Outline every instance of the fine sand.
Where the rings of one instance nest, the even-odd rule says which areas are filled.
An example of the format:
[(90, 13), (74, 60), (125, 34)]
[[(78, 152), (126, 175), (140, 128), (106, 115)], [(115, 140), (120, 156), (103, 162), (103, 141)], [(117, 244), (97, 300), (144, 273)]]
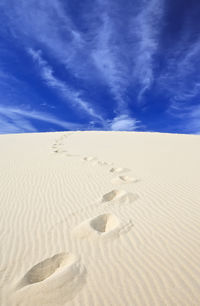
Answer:
[(151, 133), (119, 132), (63, 132), (55, 133), (8, 135), (0, 135), (0, 306), (110, 306), (161, 305), (200, 306), (200, 136)]

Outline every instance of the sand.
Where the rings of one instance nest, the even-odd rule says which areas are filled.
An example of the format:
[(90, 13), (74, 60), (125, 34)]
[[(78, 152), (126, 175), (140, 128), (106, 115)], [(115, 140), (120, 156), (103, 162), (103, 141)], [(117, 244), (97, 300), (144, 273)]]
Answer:
[(79, 306), (164, 305), (200, 305), (200, 136), (151, 133), (121, 132), (62, 132), (36, 134), (0, 135), (0, 306), (60, 306), (64, 305)]

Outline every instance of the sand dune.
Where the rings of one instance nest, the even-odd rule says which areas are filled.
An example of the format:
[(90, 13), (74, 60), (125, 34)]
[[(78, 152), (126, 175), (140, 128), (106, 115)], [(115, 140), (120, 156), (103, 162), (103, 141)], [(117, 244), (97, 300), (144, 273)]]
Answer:
[(0, 136), (0, 262), (0, 306), (59, 306), (68, 305), (72, 306), (87, 305), (92, 306), (153, 305), (200, 305), (200, 140), (200, 136), (176, 135), (149, 133), (111, 132), (64, 132), (58, 133), (7, 135)]

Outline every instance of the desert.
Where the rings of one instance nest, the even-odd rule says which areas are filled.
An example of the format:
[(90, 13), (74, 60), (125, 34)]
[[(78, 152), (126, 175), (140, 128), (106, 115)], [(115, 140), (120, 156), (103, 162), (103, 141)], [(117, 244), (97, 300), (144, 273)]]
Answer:
[(200, 136), (139, 132), (77, 131), (73, 132), (62, 132), (0, 135), (0, 142), (0, 245), (0, 306), (80, 306), (108, 306), (181, 305), (200, 305), (200, 161)]

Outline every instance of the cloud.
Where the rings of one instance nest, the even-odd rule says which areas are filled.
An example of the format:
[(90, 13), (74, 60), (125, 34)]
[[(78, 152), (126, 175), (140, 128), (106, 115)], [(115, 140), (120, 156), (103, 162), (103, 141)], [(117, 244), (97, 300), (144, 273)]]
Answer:
[(36, 51), (30, 48), (28, 52), (32, 57), (38, 64), (40, 69), (40, 73), (43, 79), (48, 86), (53, 88), (57, 90), (57, 91), (65, 100), (68, 104), (71, 103), (74, 107), (78, 107), (85, 111), (87, 114), (103, 122), (103, 120), (101, 116), (95, 112), (91, 105), (82, 98), (80, 93), (78, 91), (76, 92), (71, 89), (65, 82), (55, 77), (53, 69), (42, 57), (42, 53), (40, 50)]
[(187, 101), (183, 102), (176, 101), (171, 104), (169, 109), (168, 112), (172, 117), (176, 119), (176, 123), (177, 131), (180, 132), (185, 133), (200, 134), (200, 105), (196, 104), (188, 105)]
[[(41, 1), (37, 0), (22, 0), (18, 2), (11, 0), (1, 0), (0, 5), (0, 17), (4, 17), (0, 31), (4, 38), (12, 38), (22, 53), (22, 49), (29, 53), (35, 63), (40, 80), (61, 97), (63, 102), (72, 107), (75, 112), (83, 114), (82, 119), (88, 122), (88, 128), (93, 127), (104, 129), (133, 129), (139, 126), (137, 118), (133, 119), (126, 114), (134, 113), (135, 114), (143, 112), (144, 115), (158, 110), (167, 119), (169, 114), (177, 116), (177, 109), (184, 108), (199, 98), (200, 88), (199, 61), (200, 49), (198, 34), (198, 10), (196, 5), (188, 6), (188, 14), (185, 14), (186, 8), (181, 9), (178, 4), (168, 3), (164, 0), (131, 0), (127, 0), (125, 6), (123, 0), (103, 0), (85, 1), (83, 6), (79, 0), (75, 3), (69, 1), (65, 2), (58, 0)], [(11, 104), (15, 101), (19, 101), (20, 95), (11, 96), (6, 84), (11, 78), (0, 77), (0, 83), (7, 94), (7, 101)], [(185, 112), (179, 112), (179, 119), (186, 120)], [(45, 95), (47, 91), (43, 87), (39, 94)], [(27, 89), (21, 95), (22, 99), (28, 93)], [(144, 107), (140, 108), (139, 101), (143, 102)], [(180, 18), (177, 24), (176, 13)], [(61, 67), (62, 76), (58, 75)], [(153, 122), (153, 126), (161, 123)], [(17, 86), (12, 86), (13, 92)], [(151, 103), (154, 97), (156, 103)], [(66, 81), (64, 75), (69, 77)], [(190, 119), (194, 121), (191, 114)]]
[(160, 74), (160, 76), (157, 80), (157, 87), (159, 87), (161, 91), (167, 94), (172, 104), (186, 102), (190, 101), (199, 96), (200, 92), (199, 58), (200, 54), (200, 47), (199, 38), (191, 41), (190, 36), (192, 31), (188, 28), (184, 29), (185, 30), (181, 33), (179, 41), (166, 55), (166, 60), (164, 72)]
[(16, 133), (31, 132), (37, 132), (37, 129), (32, 125), (30, 121), (16, 114), (10, 114), (8, 111), (5, 115), (5, 112), (2, 113), (0, 108), (0, 134)]
[(183, 130), (187, 131), (188, 132), (196, 134), (200, 134), (200, 105), (194, 105), (196, 106), (188, 107), (184, 112), (184, 123)]
[(129, 82), (128, 77), (128, 68), (119, 57), (120, 50), (115, 44), (113, 45), (112, 37), (116, 36), (115, 35), (115, 28), (113, 22), (107, 13), (104, 13), (101, 17), (101, 25), (95, 29), (97, 33), (95, 36), (94, 48), (91, 52), (91, 57), (97, 70), (98, 70), (109, 87), (114, 98), (118, 104), (118, 109), (120, 110), (126, 106), (123, 96)]
[(110, 124), (110, 126), (111, 130), (118, 131), (133, 131), (138, 129), (139, 125), (140, 122), (137, 120), (128, 116), (129, 115), (120, 115), (116, 117), (115, 117)]
[(25, 110), (15, 107), (4, 107), (0, 106), (0, 133), (8, 133), (13, 132), (11, 133), (26, 132), (38, 132), (37, 128), (33, 125), (33, 120), (36, 120), (49, 123), (65, 129), (68, 130), (72, 130), (83, 129), (82, 125), (69, 122), (62, 120), (59, 119), (50, 114), (44, 112), (40, 112), (32, 110)]
[[(150, 88), (154, 79), (153, 64), (153, 57), (157, 51), (158, 39), (161, 27), (160, 25), (163, 12), (164, 0), (144, 0), (139, 3), (132, 3), (132, 1), (128, 1), (126, 6), (120, 1), (95, 0), (92, 6), (87, 3), (83, 6), (78, 6), (79, 14), (74, 17), (70, 12), (69, 5), (63, 5), (59, 0), (50, 0), (48, 3), (35, 0), (26, 1), (22, 0), (12, 7), (4, 0), (1, 5), (6, 9), (7, 17), (10, 21), (10, 25), (16, 35), (24, 35), (23, 42), (33, 46), (38, 44), (47, 50), (62, 63), (65, 68), (70, 71), (75, 77), (92, 82), (99, 79), (107, 85), (113, 97), (116, 100), (120, 113), (123, 108), (127, 107), (127, 91), (130, 86), (139, 85), (137, 95), (140, 99), (145, 91)], [(86, 104), (84, 100), (83, 109)]]
[(162, 20), (164, 9), (164, 0), (151, 0), (149, 1), (142, 1), (141, 5), (141, 9), (136, 16), (133, 17), (130, 26), (130, 31), (135, 41), (135, 46), (133, 46), (134, 54), (134, 58), (133, 71), (132, 76), (134, 81), (138, 82), (140, 85), (140, 89), (138, 95), (139, 101), (143, 95), (151, 86), (155, 78), (154, 73), (154, 61), (153, 59), (155, 56), (159, 46), (159, 36), (161, 32), (162, 28)]
[(162, 20), (164, 4), (163, 0), (151, 0), (147, 1), (143, 1), (138, 5), (127, 3), (127, 10), (123, 9), (121, 1), (98, 1), (98, 12), (101, 12), (98, 17), (101, 20), (100, 25), (96, 25), (96, 32), (93, 49), (91, 54), (97, 68), (103, 76), (107, 83), (115, 99), (118, 103), (118, 109), (120, 113), (123, 109), (127, 107), (127, 94), (128, 88), (137, 86), (137, 97), (139, 101), (144, 94), (151, 86), (154, 80), (154, 63), (153, 58), (157, 52)]

